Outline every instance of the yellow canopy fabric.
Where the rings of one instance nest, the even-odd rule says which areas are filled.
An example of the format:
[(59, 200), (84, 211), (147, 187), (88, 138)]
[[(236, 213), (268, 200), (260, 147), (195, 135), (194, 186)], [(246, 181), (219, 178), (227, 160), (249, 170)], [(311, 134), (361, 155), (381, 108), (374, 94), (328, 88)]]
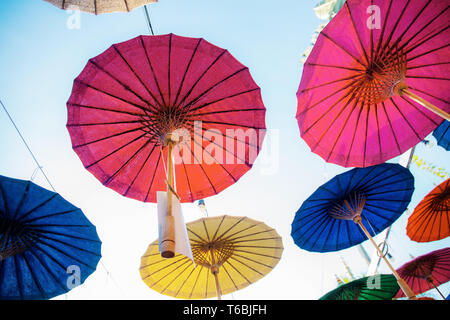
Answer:
[(203, 299), (217, 297), (215, 278), (212, 272), (217, 271), (217, 276), (220, 287), (221, 294), (227, 294), (246, 287), (263, 277), (273, 269), (280, 260), (283, 250), (282, 239), (274, 229), (261, 222), (245, 217), (226, 216), (203, 218), (186, 224), (194, 258), (195, 266), (189, 258), (178, 254), (170, 259), (162, 258), (158, 249), (158, 239), (150, 244), (146, 252), (141, 259), (140, 273), (143, 280), (150, 288), (162, 294), (183, 299)]
[(79, 9), (78, 10), (94, 14), (96, 15), (105, 13), (118, 12), (128, 12), (152, 2), (157, 2), (157, 0), (44, 0), (62, 9), (71, 10)]

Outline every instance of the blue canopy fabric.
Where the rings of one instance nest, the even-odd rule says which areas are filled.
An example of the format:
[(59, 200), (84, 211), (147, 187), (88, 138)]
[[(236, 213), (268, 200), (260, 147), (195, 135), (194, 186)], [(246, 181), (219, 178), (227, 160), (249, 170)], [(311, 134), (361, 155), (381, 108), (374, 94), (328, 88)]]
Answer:
[(366, 168), (355, 168), (344, 173), (336, 176), (320, 187), (305, 201), (297, 212), (293, 221), (291, 235), (295, 243), (302, 249), (315, 252), (326, 252), (337, 251), (351, 247), (368, 239), (358, 225), (351, 220), (337, 219), (332, 215), (336, 208), (345, 207), (344, 200), (353, 205), (356, 198), (365, 198), (365, 203), (361, 215), (362, 223), (372, 236), (376, 235), (395, 222), (406, 209), (411, 200), (414, 189), (414, 178), (409, 170), (397, 164), (386, 163)]
[(450, 150), (450, 122), (445, 120), (444, 121), (439, 127), (438, 127), (434, 130), (432, 135), (436, 138), (437, 142), (438, 145), (442, 147), (448, 151)]
[(69, 203), (58, 194), (47, 190), (29, 181), (19, 180), (6, 177), (0, 175), (0, 299), (48, 299), (67, 292), (74, 287), (83, 283), (88, 276), (94, 272), (101, 257), (101, 243), (95, 228), (84, 215), (81, 210)]

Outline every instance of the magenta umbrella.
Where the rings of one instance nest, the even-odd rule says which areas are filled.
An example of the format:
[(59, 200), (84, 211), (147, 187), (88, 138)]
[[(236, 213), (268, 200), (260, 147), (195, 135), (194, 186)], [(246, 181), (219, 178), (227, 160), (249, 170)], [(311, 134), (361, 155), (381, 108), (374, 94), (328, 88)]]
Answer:
[(450, 13), (448, 0), (349, 0), (321, 33), (304, 67), (300, 86), (297, 93), (298, 101), (297, 119), (302, 137), (314, 152), (329, 162), (348, 167), (365, 167), (382, 163), (403, 153), (421, 141), (445, 119), (449, 119), (450, 105), (450, 93), (448, 89), (450, 82), (450, 32), (449, 27)]

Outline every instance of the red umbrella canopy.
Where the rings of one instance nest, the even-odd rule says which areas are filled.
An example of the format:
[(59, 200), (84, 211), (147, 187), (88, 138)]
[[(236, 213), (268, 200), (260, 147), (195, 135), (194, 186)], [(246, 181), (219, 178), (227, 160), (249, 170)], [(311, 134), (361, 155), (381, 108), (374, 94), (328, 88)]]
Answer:
[[(397, 269), (398, 274), (402, 277), (416, 294), (419, 294), (425, 292), (449, 281), (450, 279), (450, 247), (440, 249), (418, 257), (408, 262)], [(396, 297), (405, 297), (401, 290), (397, 293)]]
[(180, 142), (174, 149), (176, 190), (182, 202), (190, 202), (216, 194), (233, 184), (252, 167), (264, 138), (265, 126), (265, 108), (261, 98), (260, 89), (252, 78), (249, 70), (232, 56), (228, 51), (213, 45), (203, 39), (188, 38), (171, 34), (154, 36), (139, 36), (128, 41), (113, 45), (103, 53), (89, 60), (85, 68), (75, 80), (72, 93), (67, 104), (68, 110), (67, 127), (71, 137), (73, 148), (80, 158), (83, 164), (101, 183), (125, 196), (146, 202), (156, 202), (156, 192), (166, 190), (167, 149), (164, 142), (169, 133), (178, 136)]
[(342, 8), (320, 34), (315, 45), (304, 66), (301, 82), (297, 93), (298, 101), (297, 119), (302, 137), (312, 150), (328, 162), (347, 167), (366, 167), (382, 163), (403, 153), (421, 141), (441, 123), (444, 119), (417, 102), (410, 99), (411, 95), (419, 96), (445, 113), (450, 112), (450, 93), (448, 89), (450, 69), (449, 59), (450, 51), (450, 13), (448, 0), (347, 0)]

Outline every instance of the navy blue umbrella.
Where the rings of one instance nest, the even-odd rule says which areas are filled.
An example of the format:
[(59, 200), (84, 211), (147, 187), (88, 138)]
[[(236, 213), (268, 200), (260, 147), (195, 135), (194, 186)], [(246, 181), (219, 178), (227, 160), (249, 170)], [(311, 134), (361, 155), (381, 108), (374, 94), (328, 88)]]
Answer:
[(442, 124), (433, 131), (433, 135), (436, 139), (437, 140), (437, 144), (442, 147), (448, 151), (450, 150), (450, 122), (445, 120)]
[(48, 299), (67, 292), (76, 286), (82, 284), (89, 275), (94, 272), (101, 257), (101, 243), (95, 228), (78, 208), (69, 203), (58, 194), (47, 190), (29, 181), (19, 180), (0, 176), (0, 299)]
[[(342, 250), (358, 244), (368, 239), (375, 245), (380, 255), (385, 257), (372, 237), (379, 233), (395, 222), (406, 209), (411, 200), (414, 189), (414, 178), (409, 170), (397, 164), (386, 163), (364, 168), (356, 168), (336, 176), (320, 187), (305, 201), (297, 212), (293, 221), (291, 235), (298, 246), (303, 249), (316, 252), (326, 252)], [(395, 271), (386, 259), (385, 260), (395, 275)], [(401, 287), (406, 283), (398, 283)], [(410, 296), (415, 296), (410, 292)]]

